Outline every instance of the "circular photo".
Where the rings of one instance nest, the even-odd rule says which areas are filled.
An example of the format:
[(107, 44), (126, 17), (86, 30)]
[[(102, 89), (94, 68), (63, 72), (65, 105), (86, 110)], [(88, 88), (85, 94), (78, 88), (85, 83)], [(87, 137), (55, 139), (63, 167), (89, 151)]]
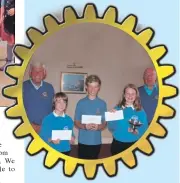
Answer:
[(27, 116), (33, 128), (44, 141), (50, 146), (59, 152), (69, 156), (81, 159), (100, 159), (109, 157), (120, 153), (128, 149), (141, 138), (151, 124), (158, 102), (158, 87), (156, 71), (149, 56), (144, 48), (128, 34), (114, 27), (100, 23), (82, 23), (72, 25), (62, 29), (46, 39), (36, 51), (31, 58), (24, 76), (23, 89), (23, 101)]

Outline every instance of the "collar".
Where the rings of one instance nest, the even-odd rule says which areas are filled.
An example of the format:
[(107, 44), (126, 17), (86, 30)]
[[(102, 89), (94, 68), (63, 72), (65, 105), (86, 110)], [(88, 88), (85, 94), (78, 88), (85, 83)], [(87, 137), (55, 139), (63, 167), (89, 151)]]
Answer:
[(42, 88), (43, 82), (42, 80), (40, 86), (35, 85), (32, 80), (31, 78), (30, 80), (35, 89), (38, 90), (41, 86)]
[(151, 95), (154, 89), (157, 89), (157, 85), (155, 84), (152, 89), (152, 90), (147, 87), (149, 86), (145, 85), (144, 84), (144, 88), (147, 94), (150, 95)]
[(124, 109), (128, 107), (130, 107), (134, 110), (135, 109), (133, 105), (129, 105), (127, 106), (122, 106), (122, 109)]
[(56, 117), (65, 117), (65, 114), (64, 111), (62, 115), (58, 115), (58, 114), (54, 112), (56, 111), (53, 111), (53, 115)]
[(97, 98), (92, 99), (91, 100), (87, 94), (86, 99), (92, 101), (99, 99), (98, 98), (98, 96), (95, 97)]

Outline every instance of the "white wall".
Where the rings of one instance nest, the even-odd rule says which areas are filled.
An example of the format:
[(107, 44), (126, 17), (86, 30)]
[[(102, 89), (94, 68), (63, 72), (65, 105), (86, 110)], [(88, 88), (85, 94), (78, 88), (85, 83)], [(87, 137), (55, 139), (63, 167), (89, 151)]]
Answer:
[[(128, 35), (122, 31), (104, 24), (90, 23), (82, 23), (84, 24), (74, 25), (60, 31), (47, 40), (45, 42), (34, 54), (32, 58), (33, 61), (39, 61), (46, 64), (48, 71), (47, 81), (53, 84), (56, 92), (60, 91), (60, 75), (62, 71), (75, 72), (86, 72), (89, 74), (96, 74), (102, 79), (102, 87), (99, 96), (105, 100), (108, 105), (108, 109), (110, 109), (119, 101), (124, 86), (129, 83), (133, 83), (139, 86), (143, 84), (142, 76), (145, 68), (153, 65), (149, 57), (143, 48)], [(69, 102), (67, 113), (73, 118), (76, 104), (78, 100), (85, 96), (84, 94), (68, 94)], [(68, 69), (66, 64), (71, 64), (75, 62), (83, 66), (83, 69)], [(111, 137), (111, 135), (106, 129), (103, 133), (103, 137)], [(28, 73), (25, 73), (25, 79), (28, 79)]]

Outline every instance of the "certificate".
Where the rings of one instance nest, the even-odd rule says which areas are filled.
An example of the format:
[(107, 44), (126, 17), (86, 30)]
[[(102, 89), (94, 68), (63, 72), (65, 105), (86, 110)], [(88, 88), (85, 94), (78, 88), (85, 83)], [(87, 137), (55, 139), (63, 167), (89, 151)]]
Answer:
[(99, 115), (82, 115), (82, 119), (81, 123), (84, 124), (91, 124), (89, 123), (97, 124), (101, 124), (101, 118), (103, 118)]
[(56, 139), (65, 140), (71, 140), (72, 134), (72, 130), (52, 130), (52, 140), (58, 140)]
[(115, 112), (105, 112), (105, 120), (108, 121), (120, 120), (124, 119), (123, 110), (119, 110)]

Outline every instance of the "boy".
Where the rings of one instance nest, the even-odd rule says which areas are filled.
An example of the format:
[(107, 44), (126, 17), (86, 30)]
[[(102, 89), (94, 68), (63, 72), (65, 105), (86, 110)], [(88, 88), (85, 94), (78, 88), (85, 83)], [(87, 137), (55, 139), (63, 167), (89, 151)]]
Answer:
[(74, 124), (72, 118), (65, 114), (68, 102), (68, 98), (66, 94), (61, 92), (55, 94), (53, 102), (53, 109), (54, 111), (43, 119), (42, 125), (40, 133), (40, 137), (53, 148), (62, 153), (66, 155), (69, 155), (71, 150), (71, 148), (70, 144), (73, 144), (75, 139), (74, 134), (70, 140), (71, 141), (58, 139), (54, 140), (51, 139), (52, 134), (52, 130), (73, 130), (73, 128)]
[[(91, 75), (86, 78), (86, 83), (87, 96), (79, 101), (77, 104), (75, 112), (75, 126), (79, 129), (78, 146), (78, 157), (82, 159), (97, 159), (100, 152), (101, 144), (101, 132), (106, 126), (105, 117), (105, 113), (107, 109), (105, 101), (104, 101), (97, 96), (100, 89), (101, 83), (101, 81), (99, 77), (95, 75)], [(101, 117), (101, 124), (99, 125), (93, 123), (93, 120), (91, 124), (82, 124), (82, 115), (100, 115)]]

